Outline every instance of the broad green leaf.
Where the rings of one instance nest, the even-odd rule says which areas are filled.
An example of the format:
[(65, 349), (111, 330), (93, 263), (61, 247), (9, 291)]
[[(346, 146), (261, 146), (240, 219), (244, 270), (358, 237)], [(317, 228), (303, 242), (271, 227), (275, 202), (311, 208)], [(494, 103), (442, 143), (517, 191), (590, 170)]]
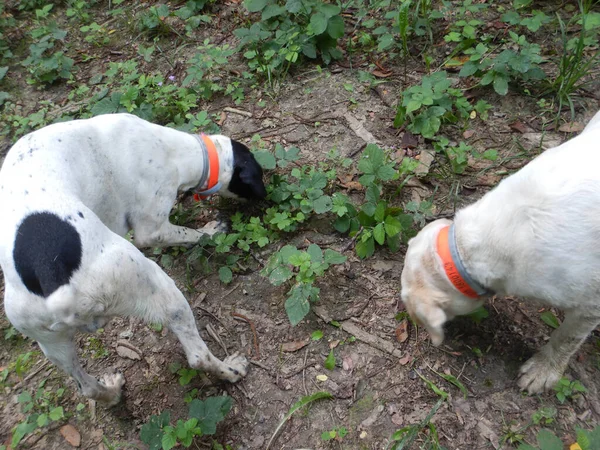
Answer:
[(468, 315), (475, 323), (479, 324), (481, 321), (489, 316), (489, 314), (487, 310), (484, 306), (482, 306), (477, 309)]
[(282, 284), (293, 276), (293, 273), (289, 267), (285, 266), (279, 266), (272, 271), (269, 275), (269, 280), (274, 286), (278, 286)]
[(198, 421), (198, 426), (204, 435), (212, 435), (216, 433), (216, 427), (217, 423), (223, 420), (232, 407), (232, 401), (231, 397), (225, 396), (216, 396), (210, 397), (203, 401), (195, 399), (190, 403), (188, 416), (191, 418), (196, 418)]
[(549, 310), (546, 310), (540, 314), (540, 317), (544, 323), (555, 329), (556, 329), (560, 326), (560, 322), (559, 322), (557, 317)]
[(162, 449), (162, 438), (164, 434), (163, 429), (170, 421), (170, 411), (167, 410), (162, 412), (159, 416), (153, 415), (147, 423), (142, 426), (140, 434), (140, 439), (149, 446), (149, 450), (158, 450)]
[(500, 95), (505, 96), (508, 92), (508, 81), (506, 77), (498, 74), (495, 75), (493, 85), (495, 92)]
[(329, 370), (332, 371), (335, 367), (335, 357), (333, 351), (333, 349), (331, 349), (329, 354), (324, 363), (324, 367)]
[(5, 76), (8, 70), (8, 66), (4, 66), (6, 67), (0, 67), (0, 80), (2, 80)]
[(49, 418), (54, 421), (61, 420), (64, 416), (64, 411), (62, 406), (54, 408), (49, 412)]
[(398, 235), (402, 230), (402, 225), (400, 221), (394, 216), (388, 215), (385, 219), (384, 225), (387, 236), (392, 237)]
[(373, 255), (375, 249), (374, 242), (374, 238), (370, 238), (365, 241), (358, 240), (356, 244), (356, 252), (358, 256), (362, 259), (369, 257)]
[(334, 39), (341, 39), (344, 35), (344, 19), (340, 16), (334, 16), (329, 19), (327, 26), (327, 32), (330, 37)]
[(311, 335), (311, 339), (314, 341), (317, 341), (323, 338), (323, 331), (319, 330), (315, 330)]
[(313, 206), (315, 213), (319, 214), (323, 214), (327, 212), (331, 211), (333, 205), (331, 197), (324, 195), (314, 200), (313, 205)]
[(297, 325), (308, 313), (310, 310), (310, 306), (309, 299), (310, 291), (307, 286), (295, 285), (288, 293), (289, 297), (286, 299), (285, 306), (286, 312), (290, 321), (293, 326)]
[(326, 249), (324, 253), (324, 261), (329, 264), (341, 264), (347, 261), (347, 257), (336, 251), (331, 249)]
[(343, 233), (347, 232), (349, 230), (350, 226), (351, 219), (347, 216), (343, 216), (336, 219), (334, 223), (334, 227), (338, 232)]
[(333, 4), (323, 3), (318, 3), (317, 5), (317, 9), (327, 17), (328, 19), (340, 14), (342, 9), (338, 6)]
[(315, 244), (311, 244), (307, 249), (307, 253), (310, 255), (311, 263), (319, 263), (323, 262), (323, 252), (319, 246)]
[(290, 245), (286, 245), (280, 249), (279, 253), (281, 256), (281, 258), (284, 263), (288, 263), (290, 258), (291, 257), (296, 255), (301, 252), (294, 246)]
[(226, 266), (222, 266), (224, 267), (220, 267), (218, 272), (220, 281), (226, 284), (228, 284), (232, 281), (233, 275), (233, 274), (230, 268)]
[(168, 434), (164, 434), (161, 441), (162, 445), (162, 450), (170, 450), (177, 445), (177, 439), (176, 435), (170, 433)]
[(273, 154), (268, 151), (264, 150), (259, 150), (253, 153), (256, 160), (261, 166), (264, 170), (272, 170), (276, 168), (276, 160)]
[(323, 34), (327, 30), (328, 19), (323, 13), (317, 12), (311, 16), (310, 21), (310, 26), (314, 34), (317, 35)]
[(268, 20), (272, 18), (280, 15), (286, 12), (285, 8), (281, 6), (275, 4), (271, 4), (262, 10), (262, 12), (261, 19), (264, 21)]
[(541, 429), (537, 436), (538, 445), (544, 450), (563, 450), (563, 445), (561, 440), (557, 437), (550, 431), (545, 429)]
[(48, 415), (46, 414), (40, 414), (37, 419), (36, 422), (38, 426), (39, 427), (43, 427), (47, 425), (48, 421)]
[(268, 2), (268, 0), (244, 0), (244, 4), (250, 13), (262, 11), (264, 9)]
[(385, 242), (385, 232), (384, 225), (383, 223), (379, 223), (373, 230), (373, 236), (375, 240), (378, 244), (383, 245)]
[(33, 432), (37, 427), (36, 420), (31, 422), (23, 422), (17, 425), (17, 426), (13, 432), (11, 443), (11, 448), (15, 448), (24, 437), (29, 434)]
[(381, 201), (377, 203), (373, 216), (376, 222), (383, 222), (385, 217), (386, 205), (385, 201)]

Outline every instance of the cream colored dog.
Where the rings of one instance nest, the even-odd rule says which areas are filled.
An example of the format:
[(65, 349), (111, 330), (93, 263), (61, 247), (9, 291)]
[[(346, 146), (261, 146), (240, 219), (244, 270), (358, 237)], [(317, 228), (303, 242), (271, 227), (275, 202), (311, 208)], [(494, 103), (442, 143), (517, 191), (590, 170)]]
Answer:
[(454, 222), (443, 219), (428, 224), (409, 244), (402, 276), (402, 298), (412, 318), (426, 327), (435, 346), (444, 340), (443, 324), (455, 316), (470, 313), (483, 303), (482, 298), (491, 293), (535, 299), (565, 310), (565, 320), (542, 349), (522, 366), (519, 387), (534, 394), (552, 388), (561, 377), (571, 356), (600, 322), (600, 112), (598, 112), (580, 135), (555, 148), (548, 150), (519, 171), (506, 179), (480, 200), (457, 213)]

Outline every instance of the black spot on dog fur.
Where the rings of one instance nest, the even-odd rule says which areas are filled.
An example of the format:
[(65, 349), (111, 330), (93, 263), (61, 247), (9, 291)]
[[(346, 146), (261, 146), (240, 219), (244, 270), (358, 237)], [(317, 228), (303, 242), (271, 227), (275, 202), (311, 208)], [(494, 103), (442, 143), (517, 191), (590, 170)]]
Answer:
[(72, 225), (55, 214), (47, 212), (38, 212), (28, 216), (22, 221), (17, 230), (13, 252), (13, 258), (16, 270), (27, 289), (34, 294), (47, 298), (60, 287), (69, 283), (72, 276), (80, 267), (82, 255), (82, 247), (80, 235)]
[(79, 211), (78, 213), (79, 217), (84, 218), (84, 217), (83, 213)]
[(263, 180), (263, 172), (260, 165), (246, 146), (232, 139), (231, 141), (234, 161), (234, 171), (228, 187), (229, 191), (243, 198), (250, 199), (262, 199), (266, 197), (266, 190)]

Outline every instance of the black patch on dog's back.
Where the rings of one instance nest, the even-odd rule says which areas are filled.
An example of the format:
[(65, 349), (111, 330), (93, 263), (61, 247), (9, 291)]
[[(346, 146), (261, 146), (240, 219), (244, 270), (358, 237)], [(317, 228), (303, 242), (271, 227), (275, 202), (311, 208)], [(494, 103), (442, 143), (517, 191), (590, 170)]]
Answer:
[(15, 267), (23, 283), (31, 293), (47, 298), (62, 285), (68, 284), (73, 273), (80, 267), (82, 254), (82, 247), (80, 235), (71, 224), (52, 213), (46, 212), (39, 212), (27, 216), (18, 227), (13, 252)]
[(228, 187), (229, 191), (243, 198), (250, 199), (263, 199), (267, 195), (263, 180), (263, 172), (260, 165), (246, 146), (232, 139), (231, 141), (234, 161), (234, 169), (231, 180)]

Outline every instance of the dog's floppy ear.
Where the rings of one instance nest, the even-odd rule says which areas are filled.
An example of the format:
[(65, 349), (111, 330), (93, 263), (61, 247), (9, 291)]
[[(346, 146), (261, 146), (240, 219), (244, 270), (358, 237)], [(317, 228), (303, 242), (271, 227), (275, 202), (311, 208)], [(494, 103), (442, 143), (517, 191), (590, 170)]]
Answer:
[(248, 199), (261, 199), (265, 198), (267, 194), (263, 179), (263, 172), (261, 167), (247, 147), (241, 143), (231, 139), (232, 150), (234, 159), (234, 171), (229, 186), (229, 190), (240, 197)]
[(447, 319), (446, 313), (442, 309), (428, 301), (421, 301), (416, 306), (415, 312), (416, 318), (427, 330), (430, 335), (433, 345), (438, 346), (444, 341), (444, 333), (443, 326)]

